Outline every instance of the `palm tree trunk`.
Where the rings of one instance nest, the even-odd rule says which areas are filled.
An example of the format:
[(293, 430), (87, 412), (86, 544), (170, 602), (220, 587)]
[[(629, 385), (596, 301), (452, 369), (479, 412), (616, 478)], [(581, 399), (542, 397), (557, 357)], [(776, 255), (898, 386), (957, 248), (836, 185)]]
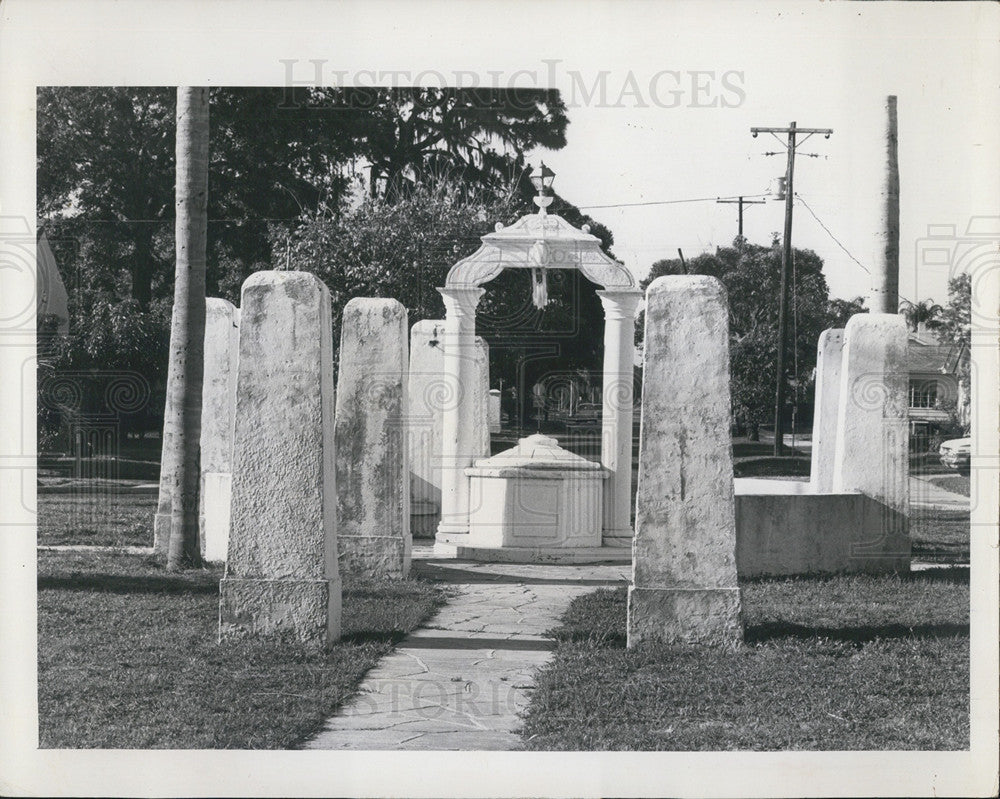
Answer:
[(209, 117), (207, 88), (179, 87), (177, 91), (176, 186), (176, 254), (174, 303), (172, 318), (165, 426), (163, 445), (173, 447), (172, 457), (164, 459), (171, 471), (165, 487), (170, 493), (170, 531), (167, 552), (167, 569), (171, 571), (201, 565), (198, 522), (200, 479), (200, 432), (204, 353)]

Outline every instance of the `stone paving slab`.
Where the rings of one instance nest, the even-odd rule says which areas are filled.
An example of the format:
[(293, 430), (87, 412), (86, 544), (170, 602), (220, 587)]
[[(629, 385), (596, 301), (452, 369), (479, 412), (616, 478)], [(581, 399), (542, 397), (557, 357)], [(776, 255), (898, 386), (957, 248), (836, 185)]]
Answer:
[(415, 573), (446, 584), (453, 596), (425, 626), (413, 632), (366, 676), (356, 697), (325, 723), (323, 730), (303, 746), (308, 749), (390, 750), (509, 750), (519, 747), (520, 712), (528, 705), (536, 671), (548, 661), (555, 643), (544, 634), (554, 626), (572, 599), (599, 588), (628, 582), (628, 564), (563, 565), (495, 564), (415, 559)]

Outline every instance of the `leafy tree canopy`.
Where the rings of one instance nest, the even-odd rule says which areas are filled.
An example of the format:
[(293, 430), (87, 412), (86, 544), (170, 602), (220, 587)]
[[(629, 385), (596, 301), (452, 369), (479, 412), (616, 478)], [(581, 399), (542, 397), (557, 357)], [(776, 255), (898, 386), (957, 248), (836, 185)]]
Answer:
[[(557, 91), (448, 90), (440, 89), (218, 88), (211, 89), (211, 108), (207, 292), (237, 302), (240, 283), (255, 270), (305, 262), (308, 247), (340, 236), (330, 253), (317, 261), (337, 298), (391, 292), (420, 313), (436, 302), (436, 277), (498, 220), (510, 221), (532, 193), (523, 172), (525, 153), (537, 147), (556, 148), (565, 145), (566, 109)], [(155, 382), (164, 378), (173, 281), (175, 97), (173, 89), (124, 87), (45, 87), (38, 89), (38, 216), (60, 263), (70, 294), (71, 337), (51, 345), (49, 362), (61, 369), (94, 365), (138, 370)], [(427, 209), (419, 206), (443, 179), (460, 194), (467, 188), (483, 201), (437, 197)], [(579, 225), (586, 219), (566, 202), (558, 210)], [(610, 232), (595, 224), (594, 231), (610, 247)], [(314, 229), (302, 230), (306, 220), (323, 222)], [(448, 203), (476, 210), (457, 213)], [(369, 199), (357, 206), (358, 188)]]

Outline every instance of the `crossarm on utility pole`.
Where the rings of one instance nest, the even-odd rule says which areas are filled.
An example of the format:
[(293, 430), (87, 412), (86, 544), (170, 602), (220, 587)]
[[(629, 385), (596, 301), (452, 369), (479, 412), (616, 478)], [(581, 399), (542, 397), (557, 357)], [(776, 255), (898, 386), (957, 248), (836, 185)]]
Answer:
[(783, 240), (779, 298), (778, 339), (776, 366), (774, 427), (774, 456), (783, 455), (783, 410), (786, 390), (785, 369), (788, 321), (787, 314), (789, 278), (792, 256), (791, 234), (794, 193), (793, 182), (796, 145), (796, 137), (801, 134), (811, 135), (822, 134), (828, 138), (833, 133), (833, 129), (807, 128), (800, 128), (793, 120), (788, 127), (751, 127), (751, 133), (755, 137), (760, 133), (787, 133), (787, 152), (784, 236)]

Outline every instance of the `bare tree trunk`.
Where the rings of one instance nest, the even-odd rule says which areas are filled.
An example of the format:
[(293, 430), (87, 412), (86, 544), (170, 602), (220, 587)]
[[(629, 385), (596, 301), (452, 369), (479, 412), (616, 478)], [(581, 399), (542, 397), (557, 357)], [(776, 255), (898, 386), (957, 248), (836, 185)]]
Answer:
[(208, 88), (179, 87), (177, 91), (176, 186), (176, 249), (175, 290), (172, 320), (163, 446), (172, 448), (171, 454), (162, 461), (170, 470), (166, 484), (161, 480), (161, 491), (169, 490), (169, 506), (160, 497), (160, 507), (170, 507), (170, 530), (167, 548), (167, 569), (171, 571), (201, 565), (198, 522), (200, 479), (200, 432), (204, 353), (209, 121)]

